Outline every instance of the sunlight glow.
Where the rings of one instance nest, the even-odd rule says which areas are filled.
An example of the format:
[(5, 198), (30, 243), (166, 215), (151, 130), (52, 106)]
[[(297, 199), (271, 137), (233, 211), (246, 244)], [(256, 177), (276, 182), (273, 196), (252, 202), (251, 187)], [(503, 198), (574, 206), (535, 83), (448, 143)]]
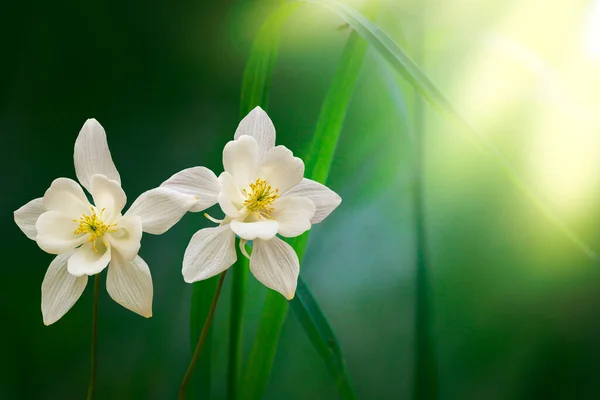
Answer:
[(596, 0), (593, 4), (587, 21), (586, 27), (585, 36), (587, 55), (590, 59), (595, 60), (600, 60), (600, 0)]

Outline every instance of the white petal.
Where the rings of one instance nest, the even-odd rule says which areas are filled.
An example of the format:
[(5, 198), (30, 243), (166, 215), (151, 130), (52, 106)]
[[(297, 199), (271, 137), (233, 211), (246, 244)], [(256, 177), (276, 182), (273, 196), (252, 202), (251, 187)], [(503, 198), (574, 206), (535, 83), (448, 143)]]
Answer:
[(248, 135), (253, 137), (258, 144), (260, 157), (262, 158), (267, 151), (275, 145), (275, 141), (276, 135), (275, 128), (271, 120), (266, 113), (261, 107), (257, 106), (245, 117), (242, 120), (239, 124), (234, 136), (234, 139), (238, 139), (243, 135)]
[(74, 233), (78, 226), (78, 223), (73, 221), (71, 217), (60, 212), (54, 211), (48, 211), (40, 215), (36, 222), (36, 228), (37, 232), (36, 241), (39, 247), (43, 250), (51, 254), (61, 254), (73, 249), (85, 241), (88, 235), (77, 235)]
[(182, 273), (185, 281), (190, 283), (209, 278), (218, 274), (230, 267), (237, 259), (235, 247), (235, 236), (228, 225), (202, 229), (195, 233), (191, 239), (186, 249), (183, 262)]
[(29, 202), (14, 212), (14, 219), (16, 223), (25, 235), (30, 239), (35, 240), (37, 235), (36, 222), (41, 214), (47, 211), (43, 204), (43, 198), (38, 198)]
[(253, 249), (250, 260), (250, 269), (256, 278), (266, 286), (280, 293), (289, 300), (294, 298), (299, 272), (299, 260), (293, 248), (281, 239), (275, 237), (271, 240), (255, 240), (253, 244)]
[(259, 150), (257, 142), (253, 137), (244, 135), (237, 140), (228, 142), (223, 151), (223, 160), (224, 170), (231, 174), (240, 189), (247, 186), (256, 179), (256, 170), (259, 160)]
[(231, 174), (225, 171), (219, 176), (218, 181), (220, 185), (220, 192), (218, 196), (218, 202), (223, 212), (227, 215), (234, 218), (240, 215), (239, 210), (243, 207), (244, 197), (242, 192)]
[(274, 220), (268, 220), (252, 222), (242, 222), (234, 219), (230, 224), (233, 231), (241, 238), (247, 240), (253, 240), (257, 238), (267, 240), (273, 238), (276, 234), (280, 224)]
[(271, 215), (279, 224), (279, 228), (278, 233), (285, 237), (294, 237), (303, 233), (311, 228), (311, 218), (313, 218), (315, 211), (315, 205), (311, 200), (305, 197), (284, 197), (276, 200), (273, 205), (274, 210)]
[(217, 197), (220, 191), (220, 186), (216, 176), (212, 171), (204, 167), (193, 167), (181, 171), (170, 177), (167, 181), (164, 182), (159, 186), (167, 188), (186, 194), (195, 196), (197, 201), (193, 207), (189, 211), (194, 212), (198, 212), (208, 208), (217, 203)]
[(98, 210), (104, 210), (103, 215), (103, 221), (111, 221), (112, 219), (120, 214), (126, 203), (126, 196), (120, 185), (117, 181), (111, 180), (103, 175), (93, 175), (91, 179), (91, 188), (90, 192), (93, 196), (95, 205)]
[(94, 275), (102, 271), (107, 266), (111, 259), (111, 254), (110, 243), (108, 247), (100, 240), (96, 240), (96, 248), (94, 248), (93, 243), (86, 243), (79, 247), (69, 259), (68, 262), (68, 272), (75, 276), (90, 275)]
[(142, 193), (134, 202), (125, 215), (127, 216), (136, 215), (141, 217), (143, 231), (152, 234), (161, 234), (165, 232), (181, 219), (184, 214), (197, 202), (194, 196), (185, 194), (163, 187), (159, 187)]
[(121, 257), (126, 261), (133, 260), (137, 255), (140, 248), (142, 235), (142, 222), (140, 216), (125, 216), (119, 220), (115, 227), (105, 234), (106, 239), (111, 245), (113, 250), (118, 252)]
[(73, 252), (62, 253), (53, 259), (45, 275), (42, 285), (41, 305), (44, 325), (50, 325), (57, 321), (72, 308), (83, 292), (86, 286), (88, 278), (87, 275), (76, 277), (68, 273), (67, 267), (67, 263)]
[(87, 120), (80, 131), (75, 143), (74, 154), (74, 161), (76, 173), (78, 180), (87, 190), (91, 192), (91, 179), (93, 175), (99, 174), (103, 175), (112, 180), (121, 183), (119, 174), (113, 162), (108, 145), (104, 128), (93, 118)]
[(328, 216), (342, 201), (341, 197), (336, 193), (324, 185), (312, 180), (305, 178), (297, 185), (285, 193), (284, 197), (295, 196), (306, 197), (313, 201), (316, 207), (315, 215), (312, 218), (311, 223), (315, 224), (320, 222)]
[(138, 314), (147, 318), (152, 317), (153, 284), (151, 276), (148, 266), (142, 258), (137, 256), (131, 261), (126, 261), (116, 254), (108, 268), (107, 281), (107, 290), (110, 296), (118, 303), (124, 307)]
[(91, 210), (91, 206), (83, 190), (79, 184), (72, 179), (64, 178), (58, 178), (53, 181), (50, 187), (45, 193), (43, 199), (44, 206), (47, 210), (58, 211), (75, 219), (80, 218), (83, 213), (90, 214)]
[(302, 180), (304, 173), (304, 164), (300, 158), (294, 157), (292, 152), (284, 146), (276, 146), (268, 151), (258, 169), (258, 176), (266, 181), (274, 188), (279, 190), (279, 194), (281, 195), (298, 184)]

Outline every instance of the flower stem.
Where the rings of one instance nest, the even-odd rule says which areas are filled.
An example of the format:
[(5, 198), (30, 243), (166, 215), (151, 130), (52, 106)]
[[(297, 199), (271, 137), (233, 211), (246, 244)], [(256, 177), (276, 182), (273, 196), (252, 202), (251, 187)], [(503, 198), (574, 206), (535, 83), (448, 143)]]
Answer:
[(93, 400), (95, 393), (95, 383), (96, 365), (97, 363), (96, 358), (97, 336), (98, 303), (100, 283), (100, 274), (96, 274), (94, 280), (94, 298), (93, 302), (92, 323), (92, 334), (91, 351), (90, 374), (90, 378), (88, 391), (87, 396), (87, 400)]
[(227, 270), (226, 270), (220, 275), (215, 294), (208, 315), (201, 333), (195, 350), (185, 375), (181, 384), (178, 396), (179, 400), (185, 399), (186, 389), (193, 372), (196, 364), (209, 331), (210, 324), (211, 324), (223, 283)]

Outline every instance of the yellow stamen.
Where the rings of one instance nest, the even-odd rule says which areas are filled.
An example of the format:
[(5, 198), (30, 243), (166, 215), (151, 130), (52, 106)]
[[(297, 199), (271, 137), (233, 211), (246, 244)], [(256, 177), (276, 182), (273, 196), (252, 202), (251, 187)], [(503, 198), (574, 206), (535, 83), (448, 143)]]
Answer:
[[(102, 215), (105, 209), (103, 208), (98, 215), (93, 207), (91, 207), (92, 215), (87, 215), (82, 212), (82, 217), (78, 220), (72, 220), (75, 222), (79, 222), (79, 226), (74, 232), (74, 234), (91, 234), (87, 242), (94, 243), (93, 248), (95, 252), (98, 252), (96, 245), (96, 241), (104, 236), (105, 232), (112, 232), (110, 229), (118, 224), (105, 224), (102, 220)], [(107, 246), (105, 239), (101, 241)]]
[(249, 212), (257, 213), (259, 218), (264, 217), (268, 219), (272, 219), (270, 214), (274, 210), (271, 206), (276, 199), (279, 198), (279, 194), (278, 189), (273, 189), (264, 179), (257, 178), (255, 182), (250, 184), (250, 193), (245, 189), (243, 189), (246, 199), (243, 204)]

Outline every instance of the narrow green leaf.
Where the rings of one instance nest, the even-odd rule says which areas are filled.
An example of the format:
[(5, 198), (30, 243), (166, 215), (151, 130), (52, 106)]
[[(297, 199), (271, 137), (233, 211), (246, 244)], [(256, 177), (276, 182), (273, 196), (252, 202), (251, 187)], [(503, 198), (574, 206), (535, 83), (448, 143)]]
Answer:
[(257, 106), (266, 107), (268, 100), (268, 95), (272, 73), (277, 56), (280, 39), (280, 31), (287, 18), (302, 4), (298, 3), (285, 3), (269, 16), (259, 31), (253, 43), (248, 61), (244, 72), (241, 93), (241, 115), (244, 116)]
[[(241, 399), (260, 399), (263, 395), (268, 383), (274, 360), (279, 339), (289, 306), (289, 302), (285, 298), (275, 291), (269, 290), (265, 301), (256, 335), (251, 351), (250, 355), (244, 367), (244, 372), (242, 382)], [(307, 232), (300, 236), (287, 240), (297, 251), (301, 263), (307, 242), (308, 234)]]
[[(258, 33), (253, 44), (244, 74), (242, 83), (240, 112), (242, 118), (258, 105), (267, 110), (269, 90), (271, 78), (277, 56), (280, 38), (279, 32), (282, 26), (290, 15), (297, 9), (300, 4), (288, 4), (271, 14)], [(229, 400), (234, 400), (238, 398), (246, 398), (239, 395), (241, 386), (240, 381), (241, 377), (243, 330), (242, 322), (243, 318), (244, 300), (246, 291), (248, 275), (248, 260), (238, 252), (238, 260), (233, 267), (231, 312), (230, 317), (230, 325), (229, 358), (227, 376), (227, 395)]]
[[(190, 315), (190, 342), (191, 354), (193, 354), (210, 308), (218, 280), (218, 277), (214, 277), (207, 280), (193, 283), (192, 288), (193, 286)], [(189, 386), (188, 392), (193, 392), (194, 396), (190, 396), (190, 398), (210, 398), (211, 366), (211, 353), (212, 327), (211, 327), (202, 352), (198, 361), (198, 366), (194, 373), (195, 378)]]
[[(347, 108), (351, 99), (368, 46), (368, 44), (353, 31), (348, 40), (339, 62), (338, 67), (323, 104), (312, 141), (311, 147), (305, 159), (306, 166), (305, 175), (321, 183), (326, 183), (330, 167), (346, 115)], [(368, 3), (372, 8), (378, 4), (377, 0)]]
[(594, 251), (556, 214), (530, 189), (512, 165), (500, 152), (491, 141), (468, 123), (437, 88), (413, 60), (408, 56), (406, 52), (375, 24), (356, 10), (331, 0), (301, 0), (299, 1), (321, 5), (331, 10), (341, 17), (359, 34), (371, 45), (386, 58), (393, 68), (397, 70), (430, 104), (457, 126), (462, 133), (485, 153), (490, 156), (498, 163), (509, 179), (526, 198), (568, 239), (590, 258), (596, 258)]
[[(340, 135), (348, 106), (350, 102), (368, 46), (354, 31), (350, 37), (343, 52), (337, 69), (321, 110), (309, 153), (305, 158), (306, 164), (305, 176), (325, 184)], [(269, 291), (263, 310), (258, 330), (245, 371), (243, 386), (243, 399), (257, 399), (261, 398), (267, 386), (271, 371), (281, 330), (287, 314), (289, 303), (279, 294)], [(352, 399), (356, 398), (337, 339), (326, 318), (303, 280), (299, 279), (296, 297), (290, 302), (304, 330), (322, 358), (334, 379), (340, 395), (344, 399)], [(308, 233), (289, 241), (301, 260), (306, 246)], [(369, 12), (375, 12), (379, 2), (369, 2)], [(270, 33), (270, 43), (277, 42), (273, 38), (281, 33), (277, 30)], [(254, 47), (254, 51), (267, 47)]]
[(239, 387), (239, 383), (241, 375), (242, 345), (243, 341), (242, 330), (244, 299), (246, 291), (248, 275), (248, 260), (236, 246), (237, 257), (237, 261), (233, 267), (232, 294), (230, 315), (229, 338), (229, 355), (227, 375), (227, 393), (228, 399), (233, 400), (238, 399)]
[(265, 302), (261, 315), (259, 325), (253, 345), (248, 359), (245, 365), (242, 380), (240, 399), (245, 399), (250, 400), (257, 399), (261, 399), (267, 386), (269, 379), (281, 330), (286, 317), (289, 304), (279, 293), (269, 290)]

